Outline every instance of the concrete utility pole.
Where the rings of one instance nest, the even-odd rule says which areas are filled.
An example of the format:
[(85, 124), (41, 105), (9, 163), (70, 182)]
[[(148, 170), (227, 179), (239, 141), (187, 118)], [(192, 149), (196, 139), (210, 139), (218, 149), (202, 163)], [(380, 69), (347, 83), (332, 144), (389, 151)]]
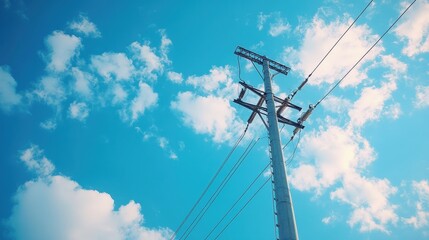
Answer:
[(268, 60), (264, 57), (263, 64), (263, 71), (266, 100), (265, 98), (268, 115), (268, 127), (272, 160), (273, 175), (274, 181), (275, 198), (277, 214), (279, 235), (279, 240), (298, 240), (298, 234), (295, 219), (293, 205), (287, 178), (286, 169), (278, 126), (277, 117), (274, 100), (274, 95), (272, 91), (272, 82), (268, 64)]
[[(248, 59), (263, 66), (263, 73), (265, 92), (255, 88), (243, 82), (239, 82), (244, 88), (240, 94), (239, 98), (233, 101), (253, 111), (248, 121), (250, 124), (257, 113), (260, 116), (268, 130), (269, 134), (271, 157), (273, 173), (278, 233), (280, 240), (298, 240), (298, 234), (296, 225), (292, 200), (288, 184), (286, 170), (278, 126), (278, 122), (294, 126), (298, 129), (303, 129), (301, 123), (294, 122), (281, 116), (281, 112), (287, 107), (290, 107), (300, 111), (301, 108), (290, 103), (290, 98), (282, 99), (275, 96), (272, 91), (272, 82), (271, 75), (269, 70), (272, 69), (278, 72), (286, 75), (290, 69), (283, 65), (260, 55), (240, 47), (237, 47), (235, 54)], [(256, 105), (250, 104), (242, 101), (246, 88), (260, 96), (260, 99)], [(268, 125), (262, 117), (261, 114), (266, 115), (268, 119)], [(276, 112), (276, 102), (281, 104)], [(266, 107), (261, 106), (265, 99)]]

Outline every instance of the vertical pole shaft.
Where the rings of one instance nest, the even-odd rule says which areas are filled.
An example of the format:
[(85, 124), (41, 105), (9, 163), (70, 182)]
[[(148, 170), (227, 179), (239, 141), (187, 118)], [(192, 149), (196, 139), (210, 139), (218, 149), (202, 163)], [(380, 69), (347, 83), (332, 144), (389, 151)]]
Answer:
[(292, 200), (287, 180), (286, 170), (279, 132), (273, 92), (272, 91), (272, 84), (269, 69), (268, 60), (264, 57), (263, 64), (264, 83), (266, 96), (266, 103), (268, 115), (268, 120), (270, 144), (271, 151), (275, 193), (277, 217), (278, 221), (279, 237), (280, 240), (298, 240), (298, 235), (296, 226)]

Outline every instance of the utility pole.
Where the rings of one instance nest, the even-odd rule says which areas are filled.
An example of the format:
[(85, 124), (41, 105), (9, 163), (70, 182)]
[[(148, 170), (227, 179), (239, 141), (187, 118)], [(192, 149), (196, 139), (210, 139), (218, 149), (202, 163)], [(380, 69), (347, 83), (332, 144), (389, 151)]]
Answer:
[[(238, 99), (233, 101), (253, 111), (248, 121), (250, 124), (257, 113), (260, 116), (269, 133), (271, 157), (274, 185), (277, 221), (279, 240), (298, 240), (298, 234), (295, 219), (293, 205), (287, 178), (286, 169), (278, 125), (279, 122), (294, 126), (297, 130), (305, 127), (299, 122), (294, 122), (281, 116), (281, 113), (287, 106), (300, 111), (301, 108), (289, 102), (291, 98), (282, 99), (275, 96), (272, 90), (272, 81), (270, 69), (285, 75), (289, 72), (290, 68), (265, 57), (240, 47), (236, 47), (235, 54), (261, 65), (263, 69), (263, 73), (265, 92), (255, 88), (243, 82), (239, 83), (244, 87)], [(245, 102), (242, 99), (247, 89), (259, 95), (260, 99), (256, 105)], [(268, 119), (268, 123), (266, 123), (260, 114), (266, 115)], [(276, 112), (276, 102), (281, 104)], [(261, 106), (264, 100), (266, 104), (266, 107)]]

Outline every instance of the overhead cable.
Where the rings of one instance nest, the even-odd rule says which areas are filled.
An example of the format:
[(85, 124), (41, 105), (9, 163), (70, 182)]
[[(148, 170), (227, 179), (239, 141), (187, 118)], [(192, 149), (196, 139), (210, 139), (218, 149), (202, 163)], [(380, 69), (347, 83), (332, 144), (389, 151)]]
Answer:
[(366, 6), (354, 20), (349, 26), (346, 30), (334, 44), (330, 49), (319, 62), (309, 75), (307, 77), (294, 92), (290, 95), (290, 99), (292, 99), (298, 91), (300, 91), (304, 85), (308, 82), (309, 79), (312, 75), (318, 68), (326, 58), (332, 51), (342, 39), (345, 35), (357, 21), (366, 10), (372, 4), (373, 0), (371, 0)]
[(318, 106), (337, 86), (341, 83), (356, 66), (363, 60), (366, 56), (381, 40), (393, 27), (402, 17), (410, 8), (416, 1), (417, 0), (414, 0), (401, 14), (390, 26), (380, 37), (366, 52), (348, 71), (329, 91), (315, 104), (314, 108)]
[(229, 226), (239, 215), (246, 207), (254, 198), (266, 184), (270, 181), (272, 177), (269, 177), (258, 189), (249, 199), (242, 207), (234, 216), (227, 224), (219, 233), (214, 239), (215, 240), (219, 238), (220, 236)]
[(222, 222), (234, 208), (240, 201), (244, 196), (251, 188), (259, 178), (262, 174), (263, 175), (266, 170), (270, 165), (270, 163), (263, 168), (263, 169), (254, 179), (245, 190), (234, 203), (229, 209), (217, 223), (212, 229), (206, 236), (203, 240), (207, 240), (209, 237), (214, 231)]
[(192, 222), (185, 231), (179, 239), (180, 240), (186, 240), (192, 232), (194, 229), (199, 223), (213, 203), (215, 201), (226, 185), (246, 158), (250, 152), (256, 144), (260, 139), (259, 137), (257, 140), (253, 142), (253, 139), (249, 144), (246, 149), (228, 173), (223, 179), (221, 183), (214, 192), (204, 206), (199, 212)]
[(232, 148), (223, 161), (221, 165), (204, 190), (182, 221), (179, 226), (175, 231), (170, 238), (170, 240), (173, 240), (184, 224), (190, 216), (204, 196), (225, 165), (228, 161), (232, 154), (236, 149), (244, 137), (248, 129), (249, 125), (250, 124), (247, 124), (245, 129)]

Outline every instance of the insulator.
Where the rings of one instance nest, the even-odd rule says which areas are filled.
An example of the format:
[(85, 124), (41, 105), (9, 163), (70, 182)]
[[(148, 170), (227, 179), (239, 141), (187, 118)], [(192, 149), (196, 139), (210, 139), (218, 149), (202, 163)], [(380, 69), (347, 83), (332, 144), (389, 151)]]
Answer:
[(312, 112), (314, 108), (315, 107), (311, 104), (310, 103), (309, 108), (298, 120), (299, 123), (302, 123), (307, 120), (307, 119), (310, 115)]
[(308, 78), (306, 78), (300, 85), (298, 88), (298, 90), (301, 90), (306, 83), (308, 82)]

